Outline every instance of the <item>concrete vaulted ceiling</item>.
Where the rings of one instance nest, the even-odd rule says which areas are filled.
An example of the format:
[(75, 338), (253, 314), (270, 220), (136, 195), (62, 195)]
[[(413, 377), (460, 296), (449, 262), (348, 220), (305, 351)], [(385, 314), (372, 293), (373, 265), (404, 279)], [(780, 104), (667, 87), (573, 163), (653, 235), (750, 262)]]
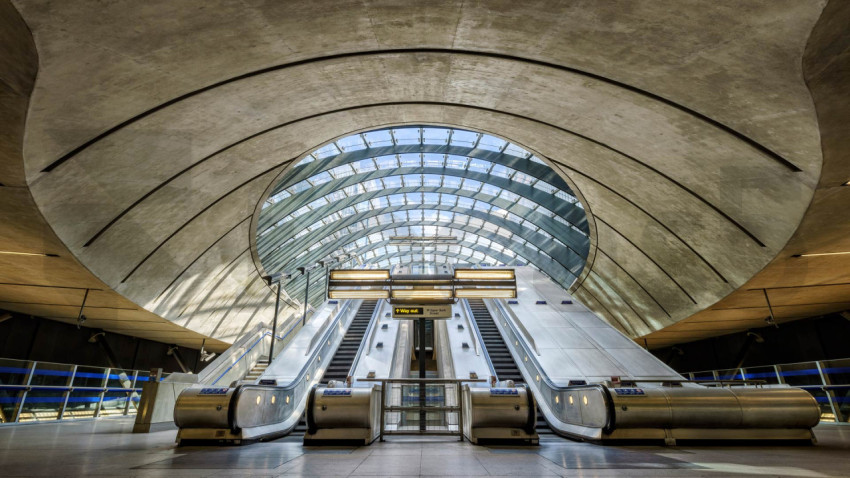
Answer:
[(357, 132), (397, 125), (441, 125), (483, 132), (510, 140), (533, 152), (562, 177), (586, 208), (590, 245), (587, 261), (571, 292), (602, 317), (653, 347), (764, 325), (768, 297), (778, 322), (850, 307), (850, 256), (791, 257), (800, 253), (849, 251), (850, 200), (847, 125), (848, 6), (844, 2), (772, 0), (724, 4), (680, 1), (578, 2), (313, 2), (223, 1), (81, 2), (0, 0), (2, 123), (0, 159), (0, 247), (6, 251), (49, 252), (59, 257), (0, 255), (0, 307), (73, 322), (85, 289), (94, 289), (87, 307), (88, 325), (197, 347), (202, 339), (220, 349), (256, 322), (271, 318), (272, 292), (264, 283), (254, 240), (260, 207), (275, 184), (303, 156), (330, 141)]

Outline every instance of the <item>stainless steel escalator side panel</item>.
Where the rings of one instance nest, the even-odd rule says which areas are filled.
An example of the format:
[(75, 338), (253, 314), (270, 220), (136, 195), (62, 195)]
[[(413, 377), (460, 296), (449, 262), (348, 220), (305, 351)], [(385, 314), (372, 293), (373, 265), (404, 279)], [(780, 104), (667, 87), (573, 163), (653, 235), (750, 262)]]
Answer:
[(236, 389), (232, 388), (207, 388), (193, 387), (185, 390), (180, 394), (176, 402), (173, 415), (175, 424), (180, 428), (199, 428), (228, 429), (230, 405)]
[(381, 424), (381, 408), (380, 403), (382, 390), (381, 385), (374, 384), (367, 388), (330, 388), (316, 385), (310, 392), (306, 411), (308, 428), (304, 438), (304, 445), (318, 444), (341, 443), (367, 445), (379, 437)]
[[(618, 387), (595, 384), (584, 386), (558, 386), (551, 381), (537, 362), (534, 354), (523, 341), (521, 332), (513, 328), (515, 324), (502, 314), (495, 323), (529, 388), (533, 392), (545, 419), (556, 433), (573, 438), (603, 442), (612, 439), (663, 439), (667, 443), (675, 443), (676, 439), (735, 440), (809, 440), (814, 437), (810, 429), (818, 423), (820, 414), (818, 403), (807, 391), (787, 387), (709, 387), (685, 382), (682, 386), (669, 386), (650, 381), (643, 383), (636, 378), (637, 386)], [(493, 308), (500, 312), (501, 303), (495, 301)]]
[(731, 388), (730, 390), (737, 398), (743, 414), (742, 427), (765, 428), (801, 428), (810, 429), (819, 423), (821, 414), (819, 405), (814, 397), (805, 390), (788, 387), (779, 388)]
[[(174, 417), (179, 429), (176, 442), (181, 443), (187, 440), (216, 441), (223, 440), (239, 444), (244, 440), (252, 440), (275, 437), (287, 434), (297, 425), (305, 405), (307, 392), (312, 384), (318, 381), (323, 366), (319, 358), (323, 355), (333, 354), (345, 334), (344, 321), (352, 322), (356, 311), (352, 312), (352, 306), (356, 301), (349, 301), (345, 306), (339, 309), (327, 330), (323, 334), (299, 373), (290, 383), (282, 386), (245, 384), (234, 387), (192, 387), (183, 391), (175, 404)], [(284, 357), (282, 353), (277, 355), (276, 361)]]

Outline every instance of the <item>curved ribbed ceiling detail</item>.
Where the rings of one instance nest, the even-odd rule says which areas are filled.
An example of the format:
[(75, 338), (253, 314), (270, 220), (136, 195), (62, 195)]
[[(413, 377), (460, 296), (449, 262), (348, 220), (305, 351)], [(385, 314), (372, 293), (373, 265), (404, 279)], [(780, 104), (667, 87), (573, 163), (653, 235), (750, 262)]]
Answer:
[[(429, 126), (399, 126), (350, 135), (330, 142), (303, 157), (274, 185), (258, 218), (257, 251), (266, 272), (287, 272), (347, 254), (351, 263), (365, 267), (394, 265), (406, 261), (433, 263), (438, 260), (470, 264), (531, 264), (568, 288), (582, 272), (590, 249), (589, 229), (584, 208), (564, 180), (540, 159), (521, 146), (489, 134), (461, 129)], [(457, 243), (425, 246), (392, 243), (392, 236), (453, 236)], [(303, 286), (303, 279), (291, 282), (287, 288), (291, 294)]]

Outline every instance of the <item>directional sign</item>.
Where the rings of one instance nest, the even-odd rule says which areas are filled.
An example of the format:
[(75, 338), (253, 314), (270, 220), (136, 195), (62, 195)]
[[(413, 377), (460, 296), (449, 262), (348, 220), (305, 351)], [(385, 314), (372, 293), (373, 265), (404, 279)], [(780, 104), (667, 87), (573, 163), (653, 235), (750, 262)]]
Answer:
[(393, 307), (393, 318), (398, 319), (416, 319), (420, 318), (435, 319), (449, 318), (453, 315), (451, 305), (423, 305), (401, 306), (397, 305)]

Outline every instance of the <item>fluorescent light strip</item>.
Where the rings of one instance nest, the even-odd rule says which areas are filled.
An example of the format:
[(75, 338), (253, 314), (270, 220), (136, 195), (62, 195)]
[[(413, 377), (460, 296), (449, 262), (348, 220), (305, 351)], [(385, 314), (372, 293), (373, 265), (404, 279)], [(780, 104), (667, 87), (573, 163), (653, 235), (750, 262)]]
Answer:
[(432, 289), (426, 290), (408, 289), (392, 290), (392, 297), (402, 299), (450, 299), (453, 297), (451, 289)]
[(353, 281), (374, 280), (386, 280), (390, 278), (390, 270), (341, 270), (337, 269), (330, 272), (330, 280), (349, 280)]
[(330, 299), (389, 299), (389, 290), (374, 290), (364, 289), (358, 290), (333, 290), (329, 291), (328, 295)]
[(455, 296), (458, 298), (516, 298), (516, 289), (455, 289)]
[(31, 256), (52, 257), (58, 257), (58, 254), (40, 253), (19, 252), (9, 251), (0, 251), (0, 254), (15, 255)]
[(846, 251), (842, 252), (837, 252), (821, 253), (817, 253), (799, 254), (792, 256), (795, 257), (813, 257), (822, 256), (845, 255), (850, 255), (850, 251)]
[(482, 270), (456, 269), (454, 276), (456, 279), (471, 280), (511, 280), (515, 278), (515, 273), (513, 269), (486, 269)]

